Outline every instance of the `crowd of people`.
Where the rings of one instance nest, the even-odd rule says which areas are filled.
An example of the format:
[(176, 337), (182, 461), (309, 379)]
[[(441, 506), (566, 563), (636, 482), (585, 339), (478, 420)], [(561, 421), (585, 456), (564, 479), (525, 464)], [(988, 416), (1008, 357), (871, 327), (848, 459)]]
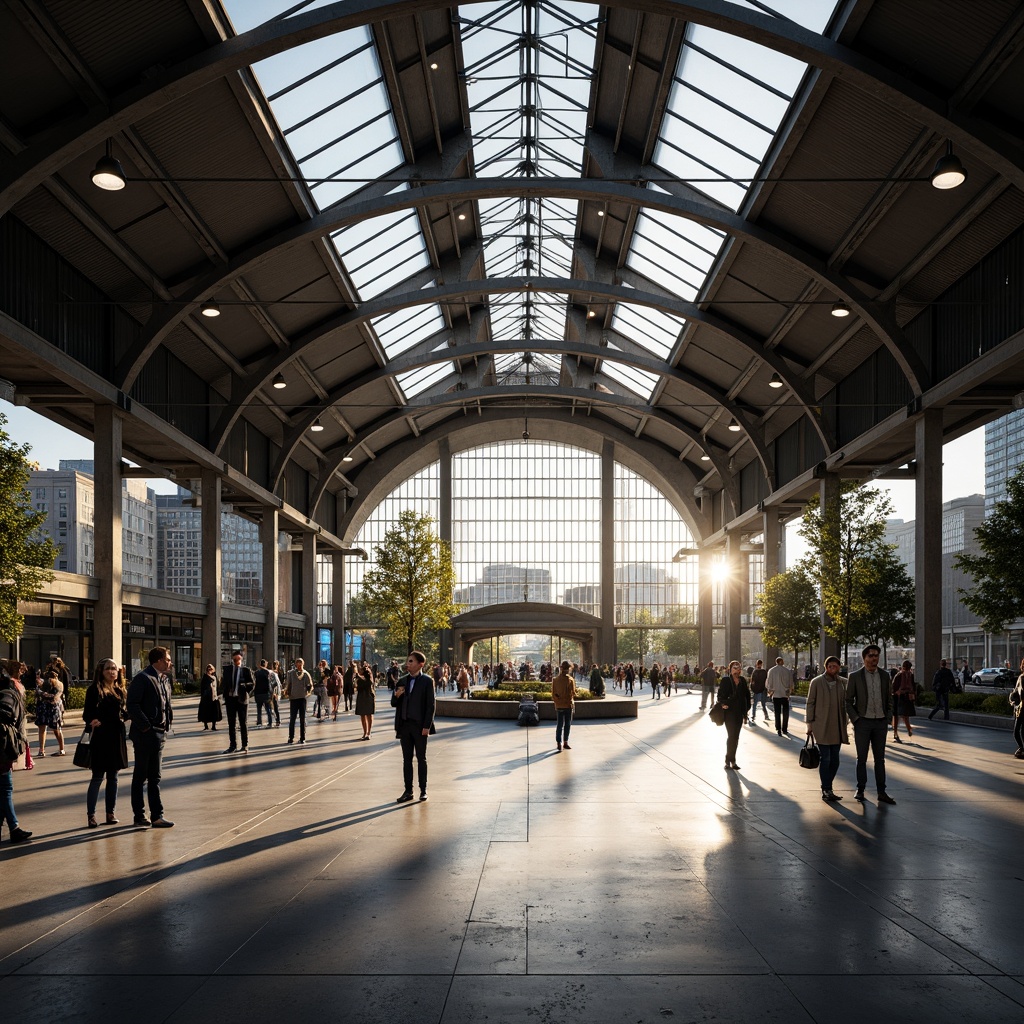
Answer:
[[(789, 712), (797, 675), (780, 656), (769, 670), (760, 660), (744, 669), (738, 660), (721, 666), (712, 661), (692, 676), (689, 665), (632, 663), (585, 666), (565, 659), (560, 665), (523, 663), (435, 665), (428, 674), (424, 654), (412, 652), (402, 672), (394, 660), (386, 669), (353, 659), (345, 667), (322, 660), (309, 672), (299, 657), (283, 677), (280, 662), (261, 660), (256, 670), (245, 665), (239, 650), (220, 673), (209, 663), (201, 680), (197, 720), (212, 732), (227, 717), (229, 741), (225, 754), (248, 753), (248, 704), (256, 705), (255, 728), (281, 728), (281, 703), (288, 701), (288, 744), (306, 742), (308, 701), (313, 721), (332, 722), (349, 713), (359, 717), (364, 742), (372, 737), (377, 687), (386, 684), (392, 692), (396, 736), (402, 744), (404, 788), (399, 803), (413, 800), (413, 759), (422, 801), (427, 799), (426, 738), (434, 731), (435, 693), (458, 689), (461, 698), (475, 685), (500, 686), (505, 679), (550, 681), (556, 715), (555, 750), (567, 750), (579, 681), (603, 692), (605, 677), (626, 696), (649, 680), (652, 700), (700, 685), (700, 711), (717, 710), (726, 734), (725, 769), (738, 770), (737, 755), (743, 725), (756, 726), (759, 707), (764, 723), (772, 722), (779, 736), (789, 736)], [(148, 666), (128, 681), (124, 668), (111, 659), (100, 659), (85, 696), (82, 718), (85, 727), (74, 762), (91, 771), (86, 793), (86, 827), (98, 828), (97, 804), (103, 787), (105, 824), (117, 825), (118, 774), (129, 766), (127, 741), (135, 748), (130, 800), (135, 826), (170, 828), (160, 796), (163, 748), (173, 720), (170, 652), (162, 646), (150, 649)], [(888, 738), (900, 744), (900, 723), (911, 738), (920, 690), (909, 660), (892, 673), (879, 666), (880, 648), (870, 643), (862, 651), (863, 666), (845, 677), (838, 657), (829, 657), (809, 681), (805, 718), (807, 738), (817, 746), (822, 799), (828, 803), (843, 799), (833, 790), (843, 745), (849, 744), (851, 725), (856, 755), (856, 800), (864, 801), (870, 753), (878, 802), (896, 804), (886, 789), (885, 749)], [(48, 732), (57, 742), (56, 756), (65, 755), (66, 695), (73, 681), (65, 664), (56, 657), (40, 673), (15, 660), (0, 661), (0, 812), (13, 842), (25, 842), (33, 833), (21, 828), (14, 808), (12, 770), (16, 762), (29, 769), (33, 762), (24, 697), (28, 686), (34, 687), (34, 720), (38, 735), (37, 758), (45, 757)], [(929, 719), (940, 713), (949, 720), (949, 694), (963, 690), (962, 676), (942, 660), (931, 681), (936, 700)], [(1024, 659), (1010, 700), (1014, 713), (1015, 758), (1024, 759)]]

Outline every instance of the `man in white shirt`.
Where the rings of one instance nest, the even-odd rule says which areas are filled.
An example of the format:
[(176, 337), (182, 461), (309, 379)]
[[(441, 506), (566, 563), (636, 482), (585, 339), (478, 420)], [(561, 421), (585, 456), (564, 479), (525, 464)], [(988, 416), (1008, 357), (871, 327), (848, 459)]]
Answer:
[(871, 750), (879, 804), (893, 805), (897, 802), (886, 792), (885, 748), (888, 731), (888, 717), (891, 689), (891, 681), (887, 670), (877, 668), (881, 649), (875, 644), (868, 644), (862, 651), (864, 666), (850, 675), (847, 687), (847, 708), (849, 719), (853, 722), (857, 761), (856, 773), (857, 781), (856, 800), (863, 801), (867, 775), (866, 762), (869, 746)]

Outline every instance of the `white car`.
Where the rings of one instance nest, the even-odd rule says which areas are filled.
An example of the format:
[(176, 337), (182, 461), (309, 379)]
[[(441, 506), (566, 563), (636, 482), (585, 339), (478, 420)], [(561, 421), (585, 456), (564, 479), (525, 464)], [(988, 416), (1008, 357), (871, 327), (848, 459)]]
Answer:
[(979, 670), (972, 675), (972, 683), (976, 685), (995, 686), (1014, 686), (1017, 677), (1011, 670), (1000, 667), (987, 667)]

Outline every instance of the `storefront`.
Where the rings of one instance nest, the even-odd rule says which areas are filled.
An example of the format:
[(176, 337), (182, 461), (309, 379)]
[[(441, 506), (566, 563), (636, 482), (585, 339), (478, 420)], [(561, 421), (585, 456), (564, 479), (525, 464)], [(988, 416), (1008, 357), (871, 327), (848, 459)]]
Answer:
[(61, 657), (75, 679), (91, 679), (90, 671), (92, 663), (92, 606), (88, 603), (72, 600), (38, 599), (18, 602), (18, 611), (24, 618), (25, 625), (18, 646), (18, 658), (31, 668), (42, 669), (53, 657)]
[(254, 668), (258, 666), (259, 660), (263, 657), (264, 639), (264, 628), (262, 624), (226, 620), (222, 621), (221, 644), (221, 655), (217, 665), (219, 675), (222, 666), (229, 664), (234, 651), (241, 651), (244, 665)]

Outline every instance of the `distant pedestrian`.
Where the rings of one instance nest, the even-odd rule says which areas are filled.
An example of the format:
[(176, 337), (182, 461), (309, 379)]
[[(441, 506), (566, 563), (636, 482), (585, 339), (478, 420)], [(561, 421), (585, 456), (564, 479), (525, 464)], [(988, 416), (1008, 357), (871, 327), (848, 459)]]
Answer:
[(902, 716), (908, 737), (912, 737), (913, 731), (910, 722), (910, 718), (916, 715), (915, 699), (916, 695), (916, 686), (911, 662), (904, 659), (901, 669), (894, 678), (892, 684), (892, 694), (895, 701), (893, 712), (893, 737), (895, 742), (902, 743), (898, 734), (898, 720)]
[(63, 724), (63, 699), (64, 687), (55, 670), (51, 668), (36, 689), (35, 714), (35, 722), (38, 728), (39, 758), (45, 757), (45, 745), (47, 728), (53, 731), (58, 743), (57, 756), (64, 756), (66, 752), (62, 728)]
[(772, 700), (777, 735), (788, 735), (788, 730), (790, 707), (790, 698), (793, 692), (794, 684), (794, 672), (785, 666), (783, 657), (778, 657), (774, 666), (768, 670), (766, 682), (766, 691)]
[(725, 711), (725, 724), (727, 736), (727, 745), (725, 763), (727, 769), (740, 770), (736, 758), (739, 737), (750, 706), (750, 695), (748, 683), (742, 672), (741, 662), (735, 660), (729, 663), (727, 675), (723, 676), (716, 699)]
[(295, 659), (293, 669), (288, 672), (283, 687), (284, 695), (288, 697), (290, 706), (289, 723), (289, 736), (287, 743), (292, 744), (294, 740), (296, 718), (299, 720), (300, 733), (299, 744), (305, 744), (307, 700), (313, 689), (313, 683), (310, 675), (304, 668), (304, 659), (300, 658)]
[(765, 669), (762, 660), (758, 659), (750, 677), (750, 688), (752, 696), (752, 702), (750, 714), (750, 723), (755, 724), (757, 706), (761, 706), (764, 721), (767, 722), (769, 717), (767, 711), (767, 679), (768, 673)]
[(936, 713), (942, 710), (944, 719), (948, 721), (950, 717), (949, 706), (949, 699), (950, 693), (955, 683), (955, 678), (953, 672), (948, 666), (946, 659), (941, 659), (939, 668), (933, 676), (932, 689), (936, 697), (936, 706), (928, 716), (929, 720), (933, 719)]
[(355, 678), (356, 693), (355, 704), (355, 713), (359, 715), (363, 730), (362, 741), (371, 739), (373, 718), (375, 713), (375, 700), (374, 683), (371, 671), (364, 661), (361, 671), (357, 670)]
[(709, 698), (714, 702), (714, 692), (719, 679), (719, 674), (716, 670), (714, 661), (710, 660), (700, 676), (702, 689), (700, 711), (705, 711)]
[(214, 664), (208, 664), (200, 681), (200, 698), (198, 708), (198, 721), (204, 724), (204, 731), (211, 729), (216, 732), (217, 723), (223, 719), (223, 711), (219, 697), (219, 683)]
[(552, 698), (556, 713), (556, 747), (558, 751), (571, 749), (568, 741), (577, 693), (574, 681), (570, 673), (572, 663), (567, 660), (561, 663), (561, 670), (552, 682)]

